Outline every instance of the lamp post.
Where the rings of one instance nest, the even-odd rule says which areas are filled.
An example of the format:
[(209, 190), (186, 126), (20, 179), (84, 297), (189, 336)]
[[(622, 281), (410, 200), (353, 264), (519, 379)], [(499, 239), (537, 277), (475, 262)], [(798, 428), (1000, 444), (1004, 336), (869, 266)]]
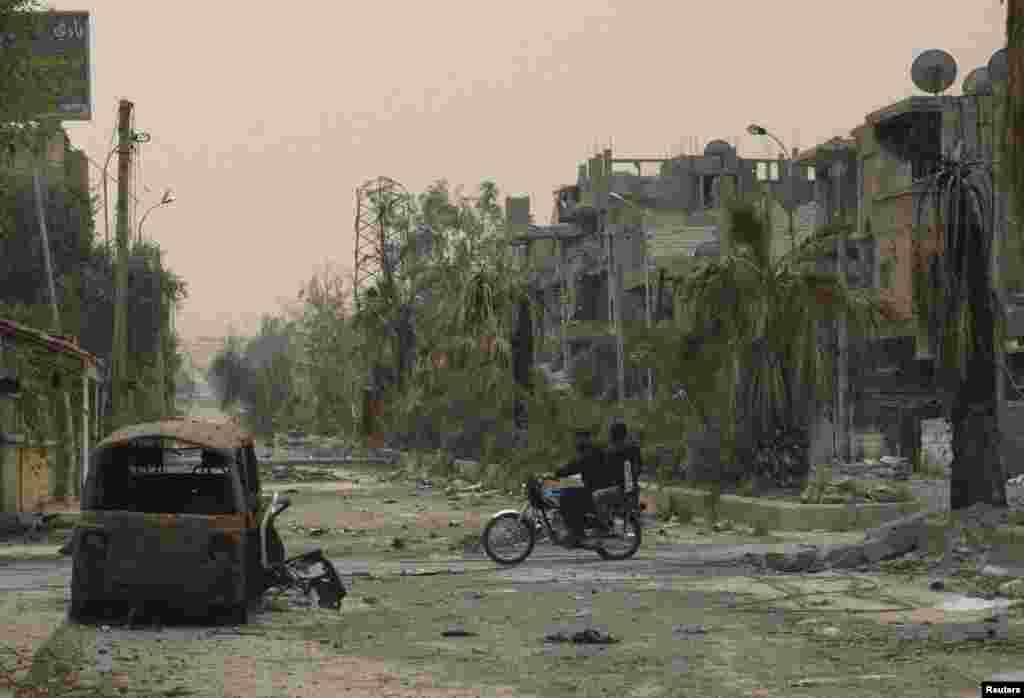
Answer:
[[(643, 249), (643, 260), (645, 275), (645, 317), (647, 330), (650, 330), (652, 325), (652, 313), (651, 315), (652, 304), (650, 278), (650, 259), (647, 232), (645, 226), (641, 224), (641, 234), (644, 240)], [(643, 208), (628, 200), (617, 192), (609, 192), (610, 197), (628, 205), (645, 213)], [(652, 369), (648, 366), (647, 379), (647, 385), (648, 401), (653, 401), (653, 374)], [(621, 329), (619, 333), (621, 338)]]
[[(156, 379), (158, 387), (158, 393), (157, 404), (161, 418), (166, 416), (167, 411), (167, 405), (165, 385), (166, 379), (163, 346), (163, 328), (164, 314), (162, 276), (162, 267), (159, 248), (157, 248), (157, 257), (158, 291), (157, 304), (157, 331), (156, 366)], [(176, 199), (171, 190), (166, 189), (160, 201), (148, 208), (140, 219), (137, 234), (137, 241), (142, 242), (143, 226), (147, 216), (155, 209), (173, 203)]]
[(750, 124), (747, 129), (748, 134), (756, 136), (766, 136), (772, 139), (780, 147), (782, 155), (786, 163), (787, 191), (787, 199), (786, 208), (788, 216), (788, 222), (791, 251), (795, 246), (794, 214), (793, 209), (795, 202), (795, 193), (793, 171), (793, 161), (790, 153), (782, 142), (773, 134), (761, 126), (756, 124)]

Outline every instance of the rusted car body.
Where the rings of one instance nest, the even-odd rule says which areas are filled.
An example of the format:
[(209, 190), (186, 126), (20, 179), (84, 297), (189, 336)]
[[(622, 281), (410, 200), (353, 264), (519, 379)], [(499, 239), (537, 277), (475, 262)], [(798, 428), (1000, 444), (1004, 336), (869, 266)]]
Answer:
[(82, 497), (82, 515), (74, 534), (71, 603), (72, 619), (111, 609), (156, 603), (184, 611), (227, 613), (236, 624), (246, 622), (248, 604), (266, 590), (266, 564), (281, 564), (285, 555), (277, 534), (269, 534), (265, 552), (260, 530), (266, 503), (262, 501), (253, 438), (234, 424), (220, 424), (188, 419), (174, 419), (137, 425), (116, 431), (96, 446)]

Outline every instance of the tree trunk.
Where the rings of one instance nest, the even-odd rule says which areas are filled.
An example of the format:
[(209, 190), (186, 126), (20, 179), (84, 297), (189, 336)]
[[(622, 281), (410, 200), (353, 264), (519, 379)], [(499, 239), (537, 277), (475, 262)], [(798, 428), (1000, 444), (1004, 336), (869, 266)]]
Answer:
[[(529, 302), (524, 299), (518, 303), (516, 328), (512, 338), (512, 354), (513, 376), (516, 386), (527, 392), (531, 387), (531, 369), (533, 365), (533, 336)], [(517, 429), (526, 430), (528, 423), (525, 402), (518, 396), (515, 400), (513, 417)]]
[[(960, 383), (954, 397), (952, 413), (952, 453), (950, 500), (951, 510), (963, 509), (979, 502), (1001, 507), (1006, 507), (1006, 470), (1002, 459), (996, 384), (999, 374), (996, 363), (995, 340), (995, 319), (991, 302), (991, 284), (990, 261), (983, 256), (980, 240), (985, 231), (974, 220), (965, 220), (967, 245), (966, 266), (969, 305), (973, 315), (973, 343), (964, 378)], [(961, 211), (968, 202), (962, 201)]]

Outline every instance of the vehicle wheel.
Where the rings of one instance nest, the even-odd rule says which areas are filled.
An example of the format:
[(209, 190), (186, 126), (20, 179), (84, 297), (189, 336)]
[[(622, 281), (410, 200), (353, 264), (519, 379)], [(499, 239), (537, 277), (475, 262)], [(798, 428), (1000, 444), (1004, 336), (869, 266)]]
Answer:
[(77, 600), (72, 596), (68, 612), (68, 618), (70, 622), (77, 624), (83, 624), (87, 618), (88, 612), (88, 606), (85, 601)]
[[(510, 512), (504, 514), (489, 521), (484, 530), (482, 537), (482, 545), (488, 557), (500, 564), (510, 565), (520, 563), (530, 555), (536, 543), (536, 530), (531, 521), (522, 519), (520, 513)], [(522, 547), (519, 551), (512, 547), (518, 542)]]
[(619, 514), (613, 517), (614, 524), (613, 528), (614, 536), (602, 540), (602, 544), (597, 550), (598, 554), (605, 560), (624, 560), (632, 557), (639, 550), (642, 540), (642, 528), (636, 512), (631, 511), (624, 515)]
[(248, 603), (240, 603), (234, 605), (213, 609), (216, 620), (223, 625), (245, 625), (248, 621)]

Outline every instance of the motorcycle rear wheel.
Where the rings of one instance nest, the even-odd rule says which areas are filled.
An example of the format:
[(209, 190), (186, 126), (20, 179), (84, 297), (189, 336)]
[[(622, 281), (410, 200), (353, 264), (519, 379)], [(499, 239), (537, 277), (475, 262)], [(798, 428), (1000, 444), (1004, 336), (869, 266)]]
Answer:
[[(527, 558), (533, 551), (536, 541), (536, 528), (528, 519), (524, 520), (518, 512), (508, 512), (489, 521), (482, 534), (482, 545), (487, 555), (498, 564), (507, 565), (518, 564)], [(497, 544), (501, 542), (496, 536), (505, 527), (509, 528), (516, 532), (525, 544), (525, 548), (522, 552), (508, 554)]]
[[(607, 560), (624, 560), (633, 557), (640, 548), (642, 541), (642, 528), (636, 511), (629, 511), (624, 515), (618, 514), (613, 517), (615, 521), (613, 528), (616, 532), (622, 530), (622, 535), (616, 535), (601, 541), (601, 544), (597, 551), (601, 558)], [(624, 547), (619, 547), (618, 543), (623, 543)], [(609, 549), (609, 544), (615, 546)]]

